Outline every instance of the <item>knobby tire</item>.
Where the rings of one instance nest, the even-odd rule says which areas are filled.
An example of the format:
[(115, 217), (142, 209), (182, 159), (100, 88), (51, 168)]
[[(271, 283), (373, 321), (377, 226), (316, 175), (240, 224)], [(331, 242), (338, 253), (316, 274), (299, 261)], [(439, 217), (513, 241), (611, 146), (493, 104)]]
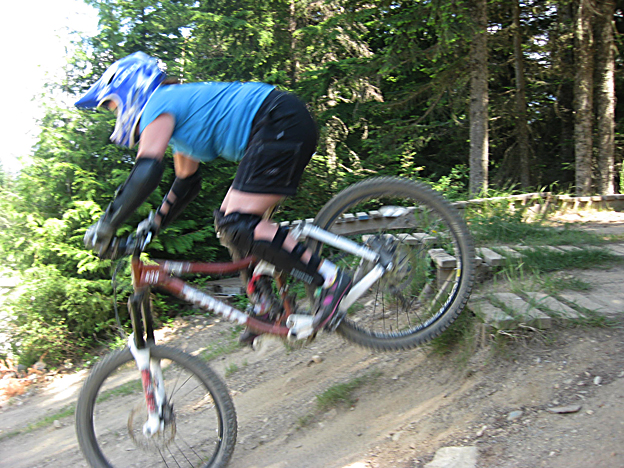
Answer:
[[(393, 271), (380, 280), (353, 306), (337, 329), (338, 333), (354, 343), (377, 350), (391, 350), (408, 349), (423, 344), (440, 335), (455, 320), (467, 303), (474, 282), (475, 266), (474, 244), (466, 223), (456, 209), (439, 194), (420, 182), (390, 177), (380, 177), (366, 180), (351, 186), (339, 193), (324, 206), (314, 220), (314, 224), (322, 228), (351, 238), (378, 250), (383, 248), (394, 255), (395, 266)], [(362, 261), (348, 256), (317, 241), (309, 241), (309, 248), (361, 278), (371, 268)], [(444, 282), (430, 257), (430, 249), (445, 250), (458, 261)]]
[[(215, 468), (227, 466), (235, 447), (237, 428), (235, 409), (227, 388), (220, 378), (200, 359), (177, 349), (164, 346), (151, 347), (151, 356), (161, 359), (169, 399), (173, 402), (174, 430), (163, 436), (161, 441), (151, 439), (143, 445), (141, 427), (145, 419), (139, 412), (136, 417), (131, 416), (145, 404), (140, 382), (140, 377), (128, 348), (111, 353), (93, 368), (81, 391), (76, 408), (76, 431), (81, 449), (88, 462), (94, 467), (147, 466), (151, 467), (162, 466)], [(130, 420), (137, 427), (131, 431)], [(196, 422), (189, 419), (200, 419), (201, 426)], [(130, 375), (135, 379), (128, 381)]]

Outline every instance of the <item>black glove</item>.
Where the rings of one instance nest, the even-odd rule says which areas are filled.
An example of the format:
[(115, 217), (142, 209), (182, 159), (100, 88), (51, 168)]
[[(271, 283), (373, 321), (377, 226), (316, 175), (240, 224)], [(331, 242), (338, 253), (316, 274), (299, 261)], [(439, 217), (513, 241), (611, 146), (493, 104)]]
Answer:
[(154, 211), (151, 211), (148, 217), (139, 224), (137, 228), (137, 235), (144, 234), (151, 233), (153, 237), (157, 235), (159, 231), (160, 227), (160, 222), (156, 220), (157, 217)]
[(100, 220), (95, 224), (89, 227), (86, 232), (84, 238), (84, 246), (94, 251), (101, 257), (105, 255), (110, 245), (116, 230), (112, 225), (104, 220), (104, 218), (100, 218)]

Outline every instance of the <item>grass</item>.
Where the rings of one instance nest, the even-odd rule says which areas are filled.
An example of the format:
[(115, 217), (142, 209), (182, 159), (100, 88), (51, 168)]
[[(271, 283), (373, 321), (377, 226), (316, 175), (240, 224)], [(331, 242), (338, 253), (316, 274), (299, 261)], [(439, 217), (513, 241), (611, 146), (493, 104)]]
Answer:
[(557, 252), (544, 248), (538, 248), (525, 250), (521, 259), (522, 264), (530, 271), (537, 274), (572, 269), (589, 269), (608, 264), (614, 264), (622, 261), (621, 257), (614, 254), (605, 249), (595, 248), (584, 248), (579, 250), (562, 252)]
[(354, 392), (365, 385), (374, 382), (381, 374), (378, 372), (372, 372), (346, 382), (334, 385), (330, 387), (321, 394), (316, 396), (317, 408), (321, 411), (326, 411), (332, 408), (342, 405), (352, 406), (355, 404), (356, 400), (353, 395)]
[(476, 326), (477, 320), (475, 315), (470, 311), (465, 309), (449, 327), (439, 336), (435, 338), (428, 343), (428, 348), (435, 354), (442, 356), (447, 356), (452, 353), (455, 354), (457, 363), (461, 365), (466, 363), (474, 351), (476, 336)]
[(469, 209), (465, 215), (476, 243), (480, 246), (490, 246), (494, 244), (550, 245), (599, 245), (604, 242), (603, 238), (596, 234), (567, 227), (563, 228), (548, 226), (541, 220), (530, 222), (526, 220), (526, 210), (510, 211), (506, 204), (483, 206), (476, 209)]
[(219, 357), (224, 355), (229, 354), (241, 348), (243, 345), (236, 340), (228, 340), (230, 341), (222, 342), (210, 345), (204, 350), (200, 354), (200, 356), (203, 360), (208, 361), (213, 360)]
[(505, 288), (520, 295), (525, 290), (535, 291), (540, 290), (552, 295), (563, 290), (587, 291), (593, 288), (590, 284), (570, 274), (564, 274), (563, 272), (576, 269), (589, 269), (621, 263), (623, 259), (607, 250), (593, 247), (573, 251), (557, 252), (544, 248), (527, 249), (522, 252), (522, 257), (514, 259), (509, 259), (501, 269), (495, 273), (494, 281), (502, 281)]
[(243, 328), (242, 326), (234, 326), (228, 333), (224, 333), (225, 337), (215, 343), (211, 344), (204, 350), (199, 355), (203, 360), (208, 361), (213, 360), (217, 358), (231, 353), (239, 349), (244, 346), (237, 339)]
[(0, 435), (0, 441), (12, 438), (18, 435), (27, 434), (43, 427), (50, 426), (55, 420), (59, 420), (68, 417), (73, 416), (75, 412), (75, 404), (71, 404), (52, 414), (50, 414), (34, 422), (27, 425), (26, 427), (8, 432)]
[[(604, 236), (576, 229), (572, 226), (552, 227), (545, 220), (527, 221), (531, 213), (526, 210), (509, 210), (507, 203), (466, 210), (466, 217), (477, 246), (484, 246), (496, 251), (498, 245), (521, 245), (532, 248), (523, 250), (520, 258), (509, 258), (505, 265), (494, 274), (495, 289), (501, 288), (527, 298), (525, 291), (542, 291), (564, 303), (559, 293), (564, 290), (589, 291), (592, 285), (574, 276), (569, 270), (589, 269), (615, 265), (624, 261), (621, 257), (599, 246), (620, 239), (616, 236)], [(435, 353), (445, 354), (452, 351), (458, 353), (459, 361), (463, 360), (462, 356), (474, 349), (474, 327), (461, 315), (459, 321), (430, 345)], [(521, 324), (517, 329), (496, 331), (493, 342), (493, 349), (498, 354), (509, 343), (535, 339), (548, 341), (554, 335)], [(612, 325), (610, 320), (592, 311), (586, 310), (574, 305), (575, 309), (581, 313), (582, 317), (565, 322), (571, 326), (603, 327)], [(579, 250), (557, 251), (547, 248), (564, 245), (579, 247)], [(504, 304), (492, 303), (513, 316), (513, 311), (505, 309)], [(556, 319), (555, 311), (543, 310)], [(537, 308), (544, 309), (544, 304), (532, 304)]]
[(112, 398), (125, 396), (130, 395), (134, 393), (142, 391), (142, 384), (141, 380), (137, 378), (133, 380), (106, 391), (98, 395), (96, 402), (101, 403), (106, 401)]
[(230, 376), (239, 370), (239, 366), (237, 364), (233, 363), (232, 363), (228, 365), (225, 370), (225, 376), (226, 378)]
[(355, 392), (366, 385), (373, 383), (382, 375), (380, 371), (371, 371), (366, 374), (348, 381), (331, 386), (322, 393), (316, 396), (316, 410), (298, 418), (298, 427), (301, 428), (307, 426), (317, 420), (320, 413), (325, 412), (333, 408), (343, 406), (352, 407), (356, 404), (357, 399), (354, 395)]
[(592, 288), (591, 284), (584, 281), (571, 275), (564, 275), (558, 274), (547, 274), (542, 276), (541, 287), (545, 292), (551, 294), (551, 295), (563, 290), (580, 291), (588, 291)]

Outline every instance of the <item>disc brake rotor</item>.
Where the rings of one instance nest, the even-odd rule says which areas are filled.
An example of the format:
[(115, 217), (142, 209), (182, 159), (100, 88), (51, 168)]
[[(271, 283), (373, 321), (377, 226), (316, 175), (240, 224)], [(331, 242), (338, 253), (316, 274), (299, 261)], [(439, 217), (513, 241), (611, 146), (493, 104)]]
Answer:
[(143, 451), (149, 451), (159, 450), (168, 446), (175, 439), (176, 431), (175, 415), (170, 405), (166, 405), (164, 411), (164, 418), (165, 422), (163, 430), (149, 437), (145, 436), (143, 432), (143, 426), (148, 416), (147, 407), (144, 401), (135, 406), (133, 410), (129, 414), (127, 426), (129, 436), (135, 445)]

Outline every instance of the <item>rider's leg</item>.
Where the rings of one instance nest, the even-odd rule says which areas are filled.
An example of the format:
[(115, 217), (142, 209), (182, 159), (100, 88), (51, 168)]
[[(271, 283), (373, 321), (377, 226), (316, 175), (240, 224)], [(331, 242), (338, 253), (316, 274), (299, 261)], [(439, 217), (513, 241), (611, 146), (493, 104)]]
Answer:
[(321, 298), (321, 307), (315, 318), (316, 326), (336, 327), (341, 317), (336, 314), (339, 302), (350, 287), (351, 279), (328, 261), (322, 261), (289, 235), (287, 230), (267, 220), (262, 220), (262, 215), (285, 197), (294, 195), (304, 170), (316, 148), (317, 132), (315, 124), (304, 104), (291, 94), (273, 91), (267, 98), (257, 113), (252, 124), (250, 139), (231, 188), (225, 198), (216, 220), (222, 240), (231, 245), (241, 253), (251, 253), (306, 282), (323, 288), (325, 294)]
[(315, 326), (332, 328), (338, 324), (340, 318), (337, 314), (338, 304), (350, 287), (351, 279), (348, 275), (340, 272), (337, 267), (327, 260), (321, 260), (302, 246), (285, 231), (281, 231), (278, 225), (265, 219), (260, 219), (262, 215), (283, 199), (281, 194), (260, 194), (243, 192), (236, 189), (230, 189), (221, 207), (221, 212), (217, 224), (222, 240), (245, 255), (252, 254), (273, 264), (278, 268), (288, 272), (308, 283), (322, 287), (319, 310), (315, 316)]
[[(286, 196), (275, 194), (260, 194), (243, 192), (230, 188), (221, 206), (220, 210), (224, 216), (234, 212), (255, 214), (262, 217), (265, 213), (283, 200)], [(254, 231), (254, 239), (259, 240), (271, 241), (275, 236), (278, 230), (278, 225), (263, 218), (257, 225)], [(287, 251), (291, 252), (298, 242), (288, 234), (284, 240), (283, 247)], [(300, 259), (305, 263), (308, 263), (312, 254), (307, 248)]]
[[(274, 194), (260, 194), (244, 192), (231, 188), (221, 206), (220, 210), (224, 217), (233, 213), (253, 214), (261, 217), (269, 210), (284, 199), (284, 195)], [(253, 239), (252, 243), (259, 242), (269, 244), (275, 239), (279, 229), (278, 225), (266, 219), (260, 219), (256, 225), (252, 235)], [(322, 286), (328, 289), (335, 281), (338, 270), (332, 263), (326, 260), (321, 260), (317, 270), (323, 281)], [(286, 233), (280, 249), (292, 253), (299, 244), (290, 234)], [(299, 259), (303, 264), (309, 264), (312, 259), (312, 253), (308, 248), (301, 252)], [(263, 258), (270, 262), (274, 262), (276, 258)], [(259, 254), (259, 251), (254, 249), (251, 253)], [(288, 267), (285, 265), (275, 265), (284, 268)]]

